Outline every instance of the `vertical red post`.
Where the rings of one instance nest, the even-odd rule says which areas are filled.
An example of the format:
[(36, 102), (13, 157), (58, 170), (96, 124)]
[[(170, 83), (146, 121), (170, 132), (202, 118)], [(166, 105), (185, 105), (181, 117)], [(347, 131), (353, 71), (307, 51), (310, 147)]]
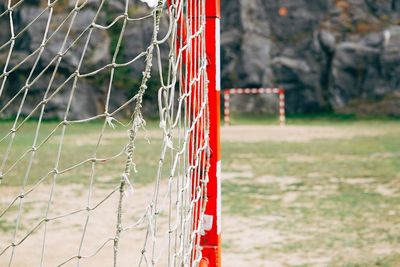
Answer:
[(208, 86), (209, 111), (210, 117), (210, 147), (211, 153), (209, 173), (209, 181), (207, 187), (207, 198), (208, 198), (205, 215), (212, 219), (212, 225), (211, 229), (205, 231), (205, 235), (201, 236), (200, 244), (202, 248), (202, 261), (200, 266), (204, 266), (217, 267), (221, 266), (221, 174), (220, 147), (220, 53), (220, 0), (207, 0), (206, 5), (206, 25), (205, 29), (206, 47), (206, 53), (208, 61), (207, 72), (207, 76), (209, 81)]
[(285, 109), (285, 93), (284, 89), (280, 88), (278, 89), (279, 99), (279, 117), (280, 125), (283, 126), (284, 126), (286, 122)]
[(229, 124), (230, 126), (230, 89), (226, 89), (224, 92), (224, 125), (228, 126)]

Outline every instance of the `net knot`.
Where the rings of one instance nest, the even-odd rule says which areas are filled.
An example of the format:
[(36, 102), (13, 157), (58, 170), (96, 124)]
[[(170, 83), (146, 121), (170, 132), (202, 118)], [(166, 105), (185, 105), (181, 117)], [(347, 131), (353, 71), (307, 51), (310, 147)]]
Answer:
[(171, 3), (169, 6), (169, 10), (173, 15), (174, 17), (175, 15), (176, 8), (174, 3)]
[(115, 129), (115, 123), (114, 125), (113, 121), (119, 122), (117, 120), (108, 114), (106, 116), (106, 122), (108, 126), (114, 129)]
[(85, 1), (77, 1), (77, 5), (74, 9), (74, 11), (78, 12), (79, 11), (83, 8), (85, 7), (85, 6), (88, 2), (88, 0), (83, 0)]
[(170, 133), (169, 132), (166, 136), (165, 134), (165, 142), (167, 147), (171, 149), (174, 149), (173, 144), (172, 137)]
[(161, 129), (165, 130), (166, 128), (166, 121), (165, 120), (161, 120), (159, 126)]
[(133, 122), (136, 127), (139, 128), (143, 126), (144, 126), (144, 120), (140, 117), (142, 116), (139, 115), (135, 116), (135, 117)]

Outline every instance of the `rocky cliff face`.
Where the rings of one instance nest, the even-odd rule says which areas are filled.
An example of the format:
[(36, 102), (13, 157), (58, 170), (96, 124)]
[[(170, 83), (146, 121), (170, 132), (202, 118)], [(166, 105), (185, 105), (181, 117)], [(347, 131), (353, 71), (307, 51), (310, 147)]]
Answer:
[[(302, 113), (332, 110), (337, 112), (400, 115), (400, 0), (222, 0), (222, 19), (221, 23), (222, 37), (222, 88), (280, 86), (287, 90), (287, 108), (289, 113)], [(40, 47), (48, 16), (47, 12), (41, 15), (44, 1), (26, 0), (14, 10), (14, 30), (18, 32), (31, 22), (35, 21), (16, 41), (8, 68), (18, 67), (18, 71), (11, 73), (4, 93), (0, 98), (0, 108), (19, 92), (26, 82), (33, 68), (33, 77), (37, 76), (45, 66), (49, 66), (38, 81), (29, 85), (26, 104), (22, 108), (22, 114), (26, 115), (42, 100), (57, 62), (53, 61), (64, 42), (67, 46), (71, 45), (84, 28), (90, 26), (100, 0), (91, 0), (80, 10), (66, 40), (68, 27), (56, 28), (64, 21), (75, 0), (59, 0), (55, 6), (55, 13), (50, 26), (50, 34), (56, 32), (36, 64), (35, 57), (27, 57)], [(74, 104), (70, 112), (71, 118), (86, 118), (103, 111), (108, 79), (106, 75), (97, 76), (80, 79), (74, 98)], [(116, 24), (106, 31), (93, 31), (82, 66), (82, 72), (90, 72), (110, 62), (121, 25)], [(125, 62), (147, 48), (151, 35), (152, 21), (139, 21), (127, 27), (118, 61)], [(116, 71), (110, 106), (116, 108), (133, 95), (140, 79), (143, 61)], [(53, 81), (53, 90), (63, 83), (77, 69), (84, 44), (84, 38), (69, 49), (58, 66), (59, 70)], [(63, 117), (69, 96), (68, 90), (61, 90), (47, 106), (45, 117)], [(2, 16), (0, 20), (0, 70), (8, 58), (9, 45), (2, 45), (10, 40), (9, 16)], [(98, 15), (97, 22), (104, 25), (111, 23), (114, 14), (122, 14), (124, 7), (124, 0), (114, 0)], [(264, 96), (255, 96), (252, 100), (241, 104), (243, 110), (250, 112), (269, 112), (272, 99)], [(149, 11), (144, 5), (136, 0), (130, 0), (132, 5), (129, 12), (138, 17)], [(14, 115), (19, 108), (17, 104), (7, 108), (5, 115)], [(156, 104), (144, 105), (149, 115), (156, 112)], [(0, 1), (0, 14), (6, 10), (6, 5)], [(147, 102), (155, 101), (150, 93)], [(168, 27), (165, 19), (162, 32)], [(155, 91), (158, 86), (155, 82), (151, 87)]]
[[(378, 114), (393, 114), (400, 115), (400, 0), (394, 0), (270, 0), (222, 0), (222, 45), (223, 87), (246, 87), (281, 86), (287, 90), (287, 108), (289, 113), (308, 112), (315, 112), (332, 109), (338, 112)], [(263, 107), (254, 106), (249, 109), (258, 110)]]
[[(98, 0), (55, 0), (51, 20), (49, 20), (50, 12), (46, 1), (26, 0), (13, 8), (12, 25), (16, 38), (14, 44), (11, 39), (9, 12), (7, 13), (7, 1), (0, 1), (0, 103), (1, 117), (12, 117), (20, 111), (21, 116), (38, 116), (40, 111), (38, 107), (45, 96), (51, 96), (44, 111), (44, 118), (64, 118), (68, 106), (70, 106), (67, 119), (85, 119), (104, 112), (111, 76), (111, 68), (107, 67), (112, 61), (123, 26), (122, 20), (115, 19), (124, 14), (125, 0), (102, 1)], [(116, 58), (116, 63), (134, 62), (122, 67), (115, 68), (111, 87), (112, 95), (108, 104), (110, 113), (120, 107), (136, 94), (139, 88), (144, 67), (144, 56), (133, 62), (133, 59), (146, 50), (150, 44), (153, 31), (153, 18), (148, 16), (152, 11), (147, 5), (136, 0), (131, 0), (128, 12), (130, 18), (140, 18), (147, 15), (147, 19), (132, 20), (127, 23)], [(149, 84), (149, 94), (145, 96), (145, 112), (150, 115), (157, 114), (157, 91), (160, 86), (157, 65), (155, 63), (152, 74), (155, 78)], [(159, 34), (165, 37), (168, 27), (168, 18), (164, 16)], [(159, 46), (164, 60), (168, 61), (168, 45), (164, 44)], [(134, 106), (129, 104), (118, 116), (127, 116)], [(80, 4), (78, 12), (73, 12), (76, 1)], [(92, 23), (103, 26), (103, 28), (95, 27), (90, 31)], [(78, 70), (84, 77), (74, 78)], [(3, 71), (6, 64), (8, 73), (4, 75)], [(97, 75), (87, 75), (95, 71)]]

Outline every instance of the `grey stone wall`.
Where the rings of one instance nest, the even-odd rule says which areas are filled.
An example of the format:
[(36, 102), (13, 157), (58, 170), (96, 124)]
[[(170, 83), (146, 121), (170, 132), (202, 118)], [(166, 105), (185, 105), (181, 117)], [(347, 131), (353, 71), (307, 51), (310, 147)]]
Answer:
[[(360, 0), (222, 0), (222, 45), (223, 87), (248, 87), (283, 86), (287, 91), (287, 108), (289, 113), (319, 112), (325, 110), (333, 110), (337, 112), (379, 114), (393, 114), (400, 115), (400, 98), (397, 102), (400, 88), (400, 0), (384, 0), (380, 1)], [(287, 16), (279, 16), (279, 9), (283, 7), (287, 8)], [(255, 105), (251, 108), (256, 112), (264, 107)]]
[[(222, 84), (223, 88), (279, 86), (286, 89), (288, 114), (315, 112), (330, 110), (346, 113), (379, 114), (400, 115), (400, 0), (222, 0), (222, 15), (221, 28)], [(36, 57), (25, 59), (39, 47), (48, 16), (46, 12), (17, 39), (11, 59), (9, 69), (25, 60), (18, 71), (12, 73), (4, 94), (0, 99), (0, 107), (19, 92), (29, 75)], [(70, 116), (74, 118), (85, 118), (101, 112), (105, 101), (108, 76), (104, 73), (92, 78), (83, 79), (79, 82)], [(66, 35), (67, 27), (62, 27), (49, 43), (40, 59), (35, 75), (51, 62), (50, 67), (38, 82), (31, 86), (22, 112), (25, 116), (42, 99), (55, 64), (52, 60), (56, 55)], [(106, 31), (94, 30), (83, 64), (82, 72), (89, 72), (109, 63), (119, 30), (117, 25)], [(147, 48), (151, 36), (152, 20), (129, 23), (118, 60), (125, 62)], [(117, 72), (113, 86), (113, 98), (110, 104), (115, 109), (134, 94), (140, 81), (143, 60)], [(27, 0), (14, 11), (14, 31), (18, 32), (31, 22), (42, 10), (43, 1)], [(54, 86), (61, 84), (75, 70), (80, 58), (84, 42), (83, 38), (70, 49), (61, 62), (59, 72), (55, 77)], [(89, 26), (100, 1), (90, 0), (86, 6), (79, 12), (66, 44), (71, 44), (84, 28)], [(232, 98), (238, 111), (261, 113), (270, 111), (271, 99), (264, 96), (255, 96), (245, 103), (242, 97)], [(68, 89), (64, 89), (48, 106), (45, 117), (62, 117), (69, 95)], [(115, 15), (120, 15), (124, 7), (122, 0), (107, 1), (108, 5), (99, 15), (98, 22), (102, 24), (110, 23)], [(64, 20), (75, 1), (59, 1), (51, 26), (50, 33)], [(154, 104), (159, 83), (156, 78), (151, 84), (144, 107), (148, 115), (156, 114), (158, 106)], [(8, 41), (11, 35), (8, 15), (0, 19), (0, 46)], [(136, 0), (132, 0), (130, 12), (136, 16), (140, 16), (149, 11), (146, 6)], [(0, 51), (0, 69), (2, 70), (10, 47), (5, 45)], [(18, 109), (18, 103), (6, 109), (5, 116), (12, 116)], [(162, 25), (162, 33), (166, 31), (169, 22), (164, 18)], [(282, 6), (288, 11), (284, 17), (278, 14)], [(5, 10), (5, 1), (0, 3), (0, 14)], [(153, 76), (157, 77), (158, 70), (155, 64)], [(164, 60), (167, 56), (168, 47), (164, 47)]]

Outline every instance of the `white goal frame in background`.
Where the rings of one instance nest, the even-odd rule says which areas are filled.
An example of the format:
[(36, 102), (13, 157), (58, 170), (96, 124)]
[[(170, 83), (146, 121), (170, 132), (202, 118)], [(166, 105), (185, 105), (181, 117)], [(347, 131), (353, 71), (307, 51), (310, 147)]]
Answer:
[(228, 89), (224, 89), (224, 125), (228, 126), (231, 125), (231, 116), (230, 101), (231, 95), (246, 94), (274, 94), (278, 95), (279, 101), (279, 123), (282, 127), (286, 124), (285, 105), (285, 90), (282, 88), (232, 88)]

